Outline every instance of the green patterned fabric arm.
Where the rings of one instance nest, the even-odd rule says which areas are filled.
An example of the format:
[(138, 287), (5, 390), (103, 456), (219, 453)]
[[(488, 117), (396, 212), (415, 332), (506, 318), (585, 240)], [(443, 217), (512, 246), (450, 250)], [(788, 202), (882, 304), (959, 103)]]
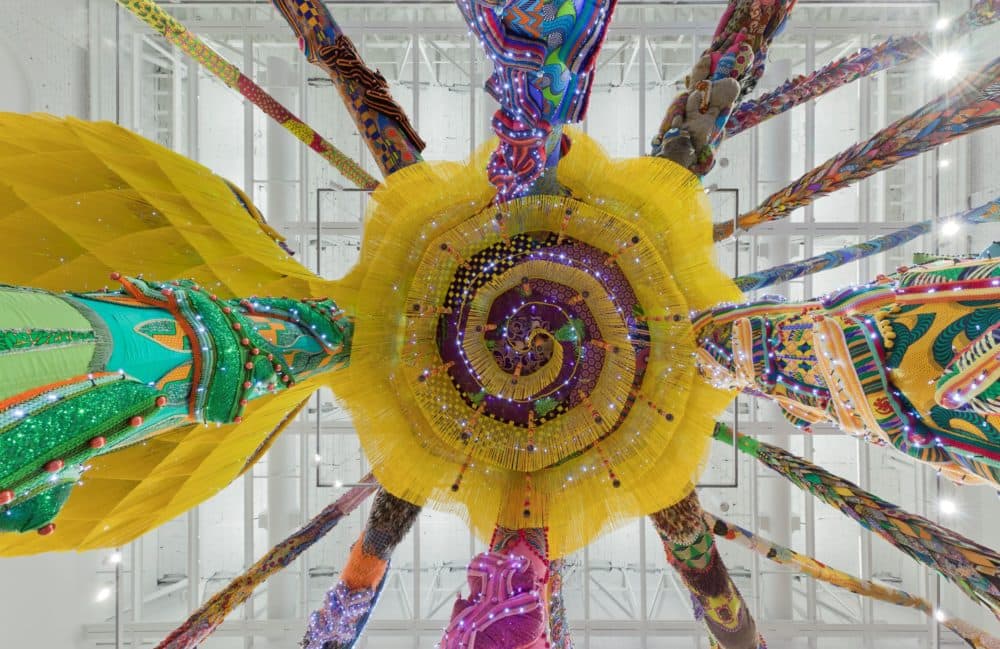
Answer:
[(91, 459), (163, 432), (199, 422), (240, 423), (249, 401), (284, 390), (298, 381), (345, 366), (349, 362), (353, 324), (332, 301), (273, 298), (221, 300), (190, 281), (159, 283), (115, 275), (123, 287), (121, 291), (58, 295), (31, 289), (0, 287), (0, 531), (36, 530), (45, 535), (54, 530), (53, 520)]

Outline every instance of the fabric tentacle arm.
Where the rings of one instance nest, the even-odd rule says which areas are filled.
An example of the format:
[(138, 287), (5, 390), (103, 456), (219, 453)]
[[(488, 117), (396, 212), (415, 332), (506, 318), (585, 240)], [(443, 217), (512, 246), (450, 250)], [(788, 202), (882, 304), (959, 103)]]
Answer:
[(306, 59), (326, 72), (334, 82), (361, 135), (383, 174), (388, 175), (398, 170), (421, 161), (421, 151), (426, 147), (404, 110), (391, 96), (386, 79), (376, 70), (370, 69), (361, 58), (352, 40), (345, 35), (321, 0), (271, 0), (298, 38)]

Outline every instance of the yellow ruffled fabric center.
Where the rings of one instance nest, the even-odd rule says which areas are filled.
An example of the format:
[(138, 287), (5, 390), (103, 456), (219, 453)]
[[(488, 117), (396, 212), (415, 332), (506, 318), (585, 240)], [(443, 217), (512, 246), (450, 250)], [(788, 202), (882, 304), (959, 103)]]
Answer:
[[(592, 140), (574, 131), (572, 150), (559, 165), (558, 179), (569, 196), (532, 196), (493, 207), (481, 154), (467, 164), (425, 162), (397, 172), (373, 195), (359, 265), (333, 294), (355, 298), (345, 307), (357, 318), (351, 368), (330, 378), (332, 386), (353, 414), (366, 454), (381, 485), (400, 498), (464, 516), (481, 537), (487, 538), (495, 527), (547, 527), (552, 557), (569, 554), (616, 525), (673, 504), (690, 491), (706, 459), (714, 419), (732, 397), (700, 380), (694, 362), (695, 343), (689, 313), (741, 296), (734, 284), (715, 267), (709, 207), (696, 177), (675, 164), (654, 157), (612, 162)], [(523, 289), (530, 296), (529, 275), (578, 292), (572, 299), (587, 307), (600, 333), (582, 353), (604, 360), (592, 386), (576, 395), (576, 404), (528, 426), (485, 415), (475, 395), (460, 390), (440, 352), (441, 344), (460, 344), (470, 369), (497, 398), (530, 399), (553, 375), (552, 363), (572, 362), (572, 352), (555, 354), (533, 375), (498, 371), (482, 334), (495, 295)], [(541, 233), (601, 250), (624, 277), (642, 309), (638, 314), (622, 314), (601, 284), (601, 272), (531, 258), (513, 240)], [(442, 342), (440, 320), (462, 301), (454, 296), (455, 279), (467, 271), (470, 259), (491, 247), (509, 251), (511, 271), (491, 274), (467, 305), (469, 316), (461, 337)], [(528, 339), (552, 346), (551, 332), (534, 331)], [(637, 375), (637, 349), (648, 355)], [(636, 343), (636, 322), (641, 322), (643, 344)]]

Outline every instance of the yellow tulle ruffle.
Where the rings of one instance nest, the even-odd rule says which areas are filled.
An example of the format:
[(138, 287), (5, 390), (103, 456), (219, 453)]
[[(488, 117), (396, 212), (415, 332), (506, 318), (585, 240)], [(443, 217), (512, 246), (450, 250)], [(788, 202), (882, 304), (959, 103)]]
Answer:
[[(329, 379), (332, 387), (352, 413), (367, 457), (379, 481), (393, 494), (416, 503), (459, 514), (485, 539), (498, 524), (508, 527), (547, 527), (552, 557), (572, 552), (620, 523), (673, 504), (689, 492), (704, 466), (715, 417), (733, 396), (701, 382), (694, 365), (695, 344), (688, 317), (689, 312), (741, 297), (736, 287), (715, 266), (709, 207), (696, 177), (673, 163), (652, 157), (615, 162), (581, 132), (572, 133), (573, 147), (558, 167), (558, 179), (571, 195), (530, 197), (490, 208), (495, 189), (488, 183), (484, 169), (487, 148), (468, 164), (422, 163), (396, 172), (372, 197), (359, 266), (343, 280), (337, 294), (357, 296), (343, 306), (357, 318), (351, 367)], [(448, 373), (432, 369), (437, 318), (413, 314), (441, 301), (464, 255), (503, 238), (510, 232), (564, 232), (566, 236), (612, 252), (619, 241), (636, 241), (619, 264), (641, 303), (657, 305), (684, 318), (649, 318), (651, 356), (637, 402), (619, 428), (609, 433), (574, 410), (536, 430), (540, 443), (563, 461), (554, 464), (510, 441), (513, 428), (493, 420), (474, 449), (458, 436), (475, 411), (459, 397), (449, 398)], [(602, 374), (600, 404), (619, 405), (629, 398), (630, 386)], [(614, 369), (627, 374), (631, 349), (623, 349)], [(611, 465), (621, 487), (613, 489), (606, 467)], [(567, 273), (553, 281), (586, 282)], [(440, 402), (442, 413), (435, 413), (432, 404)], [(460, 489), (452, 488), (460, 474)]]

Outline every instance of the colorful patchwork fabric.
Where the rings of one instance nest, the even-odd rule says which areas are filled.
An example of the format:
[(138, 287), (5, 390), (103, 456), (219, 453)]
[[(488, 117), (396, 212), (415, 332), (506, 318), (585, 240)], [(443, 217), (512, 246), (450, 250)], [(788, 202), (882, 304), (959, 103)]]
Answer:
[(180, 281), (164, 284), (117, 276), (128, 297), (140, 304), (157, 307), (171, 313), (191, 342), (194, 382), (189, 397), (189, 414), (192, 419), (219, 422), (240, 421), (248, 401), (265, 394), (288, 388), (297, 381), (323, 370), (346, 365), (350, 354), (350, 337), (354, 326), (331, 301), (297, 301), (284, 298), (254, 298), (238, 300), (220, 300), (194, 282)]
[(855, 594), (896, 605), (917, 609), (930, 616), (937, 614), (936, 619), (947, 628), (957, 634), (971, 647), (978, 649), (993, 649), (1000, 645), (1000, 641), (986, 632), (960, 619), (941, 614), (940, 610), (928, 600), (874, 581), (861, 579), (831, 567), (809, 556), (801, 554), (766, 539), (746, 529), (703, 512), (703, 516), (715, 535), (734, 542), (777, 564), (787, 566), (815, 579)]
[(470, 28), (480, 39), (488, 55), (496, 63), (485, 89), (502, 105), (491, 122), (500, 141), (487, 166), (490, 182), (496, 185), (500, 201), (525, 195), (548, 168), (553, 168), (569, 146), (569, 140), (562, 132), (563, 125), (581, 121), (585, 115), (597, 56), (617, 0), (597, 0), (593, 2), (577, 2), (573, 0), (459, 0), (458, 4)]
[[(359, 188), (371, 190), (378, 186), (378, 182), (351, 159), (296, 116), (231, 63), (227, 61), (151, 0), (118, 0), (119, 4), (130, 11), (160, 33), (171, 43), (190, 56), (229, 87), (236, 90), (303, 143), (316, 152)], [(272, 230), (265, 227), (266, 231), (287, 251), (287, 247), (282, 245), (283, 239)]]
[(699, 175), (705, 175), (714, 165), (714, 153), (721, 141), (735, 101), (752, 90), (763, 73), (764, 64), (771, 41), (782, 31), (796, 0), (763, 1), (759, 0), (733, 0), (728, 5), (718, 25), (712, 41), (685, 80), (685, 91), (679, 94), (669, 107), (656, 135), (652, 141), (652, 155), (672, 159)]
[(765, 395), (780, 404), (792, 422), (804, 427), (815, 421), (834, 421), (844, 430), (893, 447), (917, 459), (936, 465), (962, 481), (1000, 484), (1000, 418), (995, 410), (1000, 388), (1000, 365), (996, 353), (1000, 316), (1000, 261), (972, 260), (904, 271), (895, 279), (833, 293), (816, 302), (789, 304), (762, 302), (715, 309), (708, 318), (695, 319), (700, 332), (699, 360), (703, 373), (715, 382)]
[(272, 0), (272, 2), (298, 37), (300, 46), (308, 60), (328, 73), (335, 83), (359, 130), (383, 173), (387, 175), (421, 160), (420, 153), (426, 145), (411, 124), (403, 108), (390, 96), (387, 80), (376, 70), (372, 70), (364, 64), (351, 40), (344, 35), (323, 2), (316, 0)]
[(573, 649), (573, 643), (571, 638), (570, 629), (563, 593), (563, 586), (567, 570), (567, 565), (565, 559), (555, 559), (550, 564), (548, 594), (549, 614), (548, 618), (549, 632), (549, 641), (551, 649)]
[(959, 587), (967, 596), (989, 608), (995, 615), (1000, 613), (1000, 554), (920, 516), (908, 512), (813, 464), (782, 449), (733, 432), (725, 425), (717, 424), (715, 436), (718, 440), (736, 444), (741, 451), (753, 456), (800, 488), (839, 510), (905, 553), (913, 559), (935, 570)]
[(763, 223), (785, 218), (794, 210), (811, 203), (820, 197), (843, 188), (894, 166), (902, 161), (971, 133), (1000, 123), (1000, 59), (994, 59), (982, 69), (972, 74), (932, 101), (881, 130), (867, 140), (856, 144), (823, 163), (766, 199), (761, 205), (737, 218), (716, 224), (714, 237), (717, 242), (732, 235), (736, 228), (748, 229)]
[(308, 628), (301, 645), (307, 649), (349, 649), (355, 645), (363, 630), (373, 607), (384, 587), (388, 574), (390, 557), (393, 551), (409, 531), (421, 509), (380, 489), (375, 498), (364, 530), (352, 549), (339, 580), (327, 593), (322, 607), (311, 614)]
[(713, 535), (701, 515), (701, 508), (695, 493), (691, 492), (687, 498), (676, 505), (652, 514), (651, 518), (663, 543), (669, 561), (691, 593), (697, 616), (701, 616), (712, 637), (722, 649), (752, 649), (758, 647), (758, 636), (755, 623), (742, 596), (732, 580), (718, 552)]

